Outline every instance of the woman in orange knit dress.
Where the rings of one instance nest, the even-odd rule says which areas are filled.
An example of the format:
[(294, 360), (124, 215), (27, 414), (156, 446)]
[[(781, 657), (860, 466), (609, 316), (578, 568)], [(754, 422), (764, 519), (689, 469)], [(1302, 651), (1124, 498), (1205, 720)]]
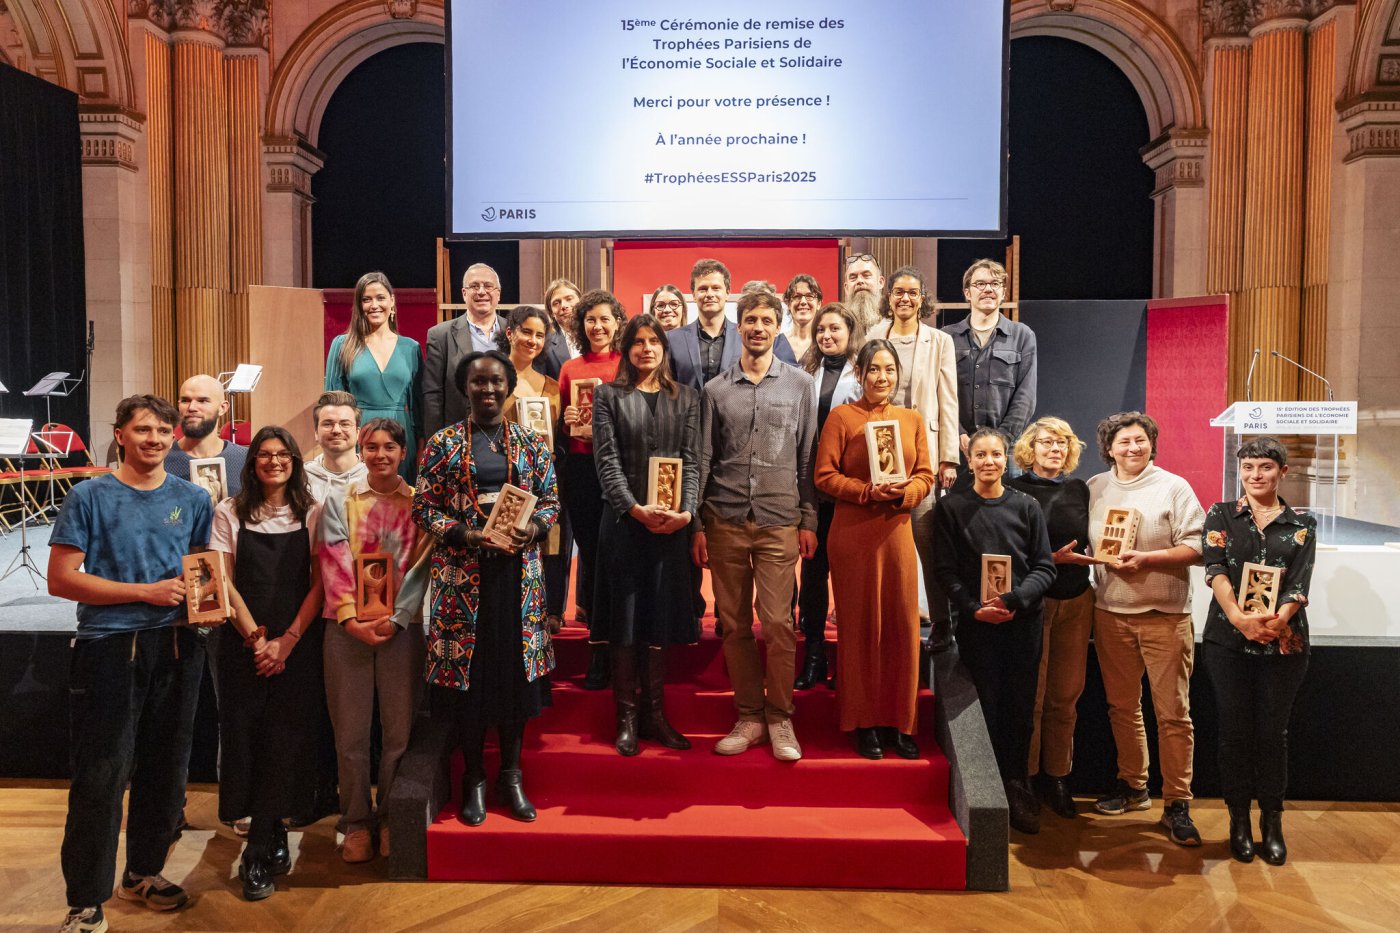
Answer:
[[(900, 379), (899, 355), (887, 340), (871, 340), (862, 347), (855, 368), (863, 390), (862, 399), (832, 409), (820, 436), (814, 479), (819, 490), (837, 501), (827, 545), (839, 628), (837, 675), (840, 729), (853, 732), (857, 749), (865, 758), (880, 759), (886, 746), (905, 759), (919, 757), (915, 741), (919, 623), (917, 558), (909, 512), (931, 492), (934, 476), (920, 413), (889, 402)], [(903, 481), (874, 484), (866, 439), (867, 422), (896, 421), (902, 450)]]

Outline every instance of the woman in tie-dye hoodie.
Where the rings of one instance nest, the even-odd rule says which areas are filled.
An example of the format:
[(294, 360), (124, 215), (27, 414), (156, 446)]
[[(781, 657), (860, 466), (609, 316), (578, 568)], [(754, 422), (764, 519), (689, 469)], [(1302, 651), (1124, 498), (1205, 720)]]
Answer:
[[(422, 694), (425, 644), (418, 600), (401, 598), (416, 587), (404, 585), (411, 568), (418, 564), (432, 538), (419, 532), (412, 515), (413, 489), (400, 477), (399, 468), (406, 452), (404, 427), (393, 419), (379, 418), (367, 422), (360, 435), (361, 455), (369, 473), (327, 499), (322, 517), (320, 560), (326, 600), (325, 614), (340, 624), (327, 626), (324, 647), (325, 684), (337, 751), (342, 818), (338, 828), (346, 835), (341, 856), (349, 863), (373, 859), (376, 815), (370, 796), (370, 747), (374, 698), (377, 690), (383, 743), (378, 779), (378, 802), (387, 800)], [(380, 591), (372, 604), (386, 614), (375, 618), (359, 618), (371, 611), (364, 594), (357, 594), (356, 559), (381, 553), (392, 570), (392, 586)], [(391, 849), (386, 822), (379, 826), (379, 850), (386, 857)], [(396, 594), (400, 611), (394, 614)]]

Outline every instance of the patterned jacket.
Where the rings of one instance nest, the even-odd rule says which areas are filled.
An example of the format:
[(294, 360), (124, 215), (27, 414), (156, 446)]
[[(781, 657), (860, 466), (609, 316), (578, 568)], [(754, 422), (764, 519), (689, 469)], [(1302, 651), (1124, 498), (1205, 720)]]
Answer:
[[(476, 637), (480, 574), (478, 551), (441, 545), (433, 553), (430, 569), (431, 587), (426, 669), (427, 683), (465, 691)], [(450, 528), (463, 523), (471, 530), (481, 530), (490, 508), (478, 508), (474, 488), (475, 464), (471, 461), (465, 422), (457, 422), (436, 433), (427, 443), (422, 456), (412, 515), (419, 526), (441, 538)], [(526, 678), (531, 682), (555, 667), (553, 646), (545, 624), (543, 571), (538, 543), (522, 550), (521, 634)], [(553, 460), (545, 444), (533, 431), (507, 422), (511, 447), (516, 453), (512, 470), (521, 486), (538, 498), (534, 519), (549, 527), (556, 521), (559, 505)]]

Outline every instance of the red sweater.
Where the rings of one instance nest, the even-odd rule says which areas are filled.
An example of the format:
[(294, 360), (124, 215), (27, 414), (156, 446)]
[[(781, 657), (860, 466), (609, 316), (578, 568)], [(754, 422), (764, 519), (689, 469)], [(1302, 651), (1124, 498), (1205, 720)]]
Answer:
[[(586, 351), (578, 357), (565, 362), (561, 368), (559, 378), (561, 398), (561, 406), (566, 407), (572, 405), (572, 385), (574, 381), (591, 378), (600, 378), (604, 383), (615, 380), (621, 356), (620, 352), (611, 352), (602, 354)], [(591, 440), (569, 436), (567, 443), (567, 452), (593, 454), (593, 445)]]

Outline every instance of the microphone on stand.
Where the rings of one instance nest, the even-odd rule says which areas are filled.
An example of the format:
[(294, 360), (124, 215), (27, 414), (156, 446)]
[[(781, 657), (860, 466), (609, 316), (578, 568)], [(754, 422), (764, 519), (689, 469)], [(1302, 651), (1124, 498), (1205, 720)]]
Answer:
[(1252, 389), (1251, 391), (1252, 380), (1260, 353), (1260, 348), (1256, 347), (1251, 358), (1251, 363), (1247, 375), (1245, 390), (1247, 402), (1252, 402)]
[(1327, 397), (1328, 401), (1335, 401), (1335, 396), (1331, 384), (1326, 378), (1276, 350), (1272, 350), (1271, 355), (1293, 365), (1303, 372), (1316, 378), (1323, 383), (1327, 390)]
[(89, 319), (87, 328), (86, 353), (90, 356), (94, 351), (95, 345), (94, 322)]

